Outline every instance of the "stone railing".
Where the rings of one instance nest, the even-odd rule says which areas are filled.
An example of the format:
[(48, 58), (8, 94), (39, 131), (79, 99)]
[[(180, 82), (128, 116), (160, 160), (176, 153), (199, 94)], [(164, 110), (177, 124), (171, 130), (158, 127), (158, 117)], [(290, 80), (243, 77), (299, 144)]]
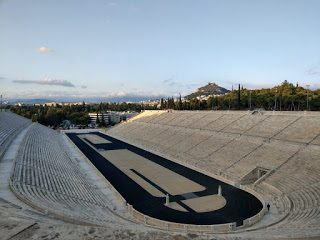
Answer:
[[(127, 203), (128, 212), (137, 220), (149, 226), (167, 230), (176, 231), (188, 232), (205, 233), (229, 233), (234, 231), (240, 229), (251, 226), (260, 221), (263, 217), (267, 211), (264, 203), (263, 207), (260, 212), (253, 216), (249, 218), (244, 220), (242, 226), (237, 226), (236, 222), (221, 224), (207, 225), (203, 225), (187, 224), (171, 222), (158, 219), (145, 215), (133, 208), (133, 206)], [(259, 196), (259, 200), (262, 200)]]
[(247, 227), (253, 225), (261, 220), (267, 212), (267, 209), (265, 201), (263, 197), (255, 191), (254, 190), (243, 185), (239, 185), (239, 188), (245, 191), (250, 193), (256, 197), (257, 198), (258, 198), (261, 203), (262, 203), (263, 207), (260, 211), (260, 212), (253, 216), (243, 221), (243, 225), (240, 227)]
[(142, 213), (133, 208), (131, 204), (127, 204), (128, 212), (137, 220), (149, 226), (150, 226), (162, 229), (174, 231), (192, 232), (207, 233), (225, 233), (230, 232), (234, 230), (236, 230), (236, 222), (223, 224), (209, 225), (203, 225), (187, 224), (171, 222), (158, 219), (145, 215)]

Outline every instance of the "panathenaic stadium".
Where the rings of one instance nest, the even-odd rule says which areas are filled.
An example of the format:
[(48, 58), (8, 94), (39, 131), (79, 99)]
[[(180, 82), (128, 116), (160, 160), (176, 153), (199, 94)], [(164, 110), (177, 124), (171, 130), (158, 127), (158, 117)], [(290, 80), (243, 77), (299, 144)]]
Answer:
[(320, 239), (320, 112), (211, 111), (146, 111), (108, 130), (74, 130), (58, 132), (9, 112), (0, 112), (0, 239), (188, 239)]

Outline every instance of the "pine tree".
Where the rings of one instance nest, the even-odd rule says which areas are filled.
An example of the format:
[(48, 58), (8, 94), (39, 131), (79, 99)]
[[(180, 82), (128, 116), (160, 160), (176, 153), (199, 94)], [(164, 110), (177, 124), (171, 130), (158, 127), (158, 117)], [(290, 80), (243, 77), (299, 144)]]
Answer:
[(183, 107), (182, 102), (181, 93), (179, 96), (178, 109), (179, 110), (183, 110), (182, 107)]
[(162, 98), (161, 97), (160, 104), (160, 108), (162, 111), (165, 107), (164, 99)]
[(238, 92), (238, 108), (240, 111), (241, 105), (241, 90), (240, 85), (239, 83)]

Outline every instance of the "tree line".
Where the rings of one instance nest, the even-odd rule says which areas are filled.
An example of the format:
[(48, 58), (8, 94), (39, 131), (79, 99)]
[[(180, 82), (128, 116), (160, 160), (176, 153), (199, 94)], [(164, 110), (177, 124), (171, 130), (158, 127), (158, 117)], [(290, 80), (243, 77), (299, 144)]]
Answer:
[(109, 103), (87, 104), (83, 103), (79, 105), (61, 105), (57, 104), (56, 106), (38, 105), (24, 105), (20, 106), (14, 105), (7, 107), (13, 112), (20, 115), (30, 119), (34, 122), (38, 122), (46, 126), (59, 127), (63, 120), (67, 120), (71, 121), (74, 125), (87, 125), (90, 119), (88, 114), (91, 112), (95, 112), (100, 113), (108, 111), (135, 111), (139, 112), (143, 109), (154, 109), (154, 107), (145, 107), (140, 104), (132, 103)]
[(320, 89), (312, 91), (285, 81), (281, 84), (272, 88), (258, 89), (253, 90), (242, 88), (238, 90), (234, 90), (225, 95), (210, 97), (205, 100), (200, 100), (196, 98), (184, 99), (180, 95), (176, 100), (172, 97), (165, 99), (161, 99), (159, 105), (157, 104), (151, 106), (138, 103), (109, 103), (87, 104), (83, 103), (79, 105), (56, 105), (55, 107), (43, 105), (38, 106), (34, 105), (12, 106), (7, 106), (11, 111), (47, 126), (58, 127), (63, 120), (68, 120), (77, 125), (87, 125), (90, 119), (88, 113), (93, 112), (101, 113), (108, 111), (134, 111), (139, 112), (143, 110), (168, 109), (183, 110), (247, 110), (261, 108), (266, 110), (287, 111), (302, 111), (307, 110), (316, 111), (320, 111)]
[(173, 98), (161, 99), (160, 104), (160, 109), (191, 110), (247, 110), (261, 108), (266, 110), (285, 111), (301, 111), (305, 110), (318, 111), (320, 110), (320, 89), (313, 91), (285, 81), (281, 84), (272, 88), (256, 89), (252, 90), (241, 87), (240, 89), (231, 91), (231, 92), (225, 95), (217, 96), (212, 96), (205, 100), (200, 100), (196, 98), (181, 100), (181, 96), (175, 100)]

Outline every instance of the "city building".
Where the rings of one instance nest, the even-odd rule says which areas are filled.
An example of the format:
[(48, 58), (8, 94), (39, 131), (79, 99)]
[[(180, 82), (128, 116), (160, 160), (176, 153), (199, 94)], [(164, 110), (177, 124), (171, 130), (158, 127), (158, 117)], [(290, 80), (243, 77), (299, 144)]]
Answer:
[(122, 121), (127, 121), (125, 120), (129, 119), (137, 114), (136, 112), (116, 112), (110, 111), (112, 112), (98, 113), (97, 112), (89, 113), (89, 115), (91, 124), (96, 124), (97, 118), (98, 117), (100, 122), (104, 121), (106, 125), (113, 125), (118, 123)]

